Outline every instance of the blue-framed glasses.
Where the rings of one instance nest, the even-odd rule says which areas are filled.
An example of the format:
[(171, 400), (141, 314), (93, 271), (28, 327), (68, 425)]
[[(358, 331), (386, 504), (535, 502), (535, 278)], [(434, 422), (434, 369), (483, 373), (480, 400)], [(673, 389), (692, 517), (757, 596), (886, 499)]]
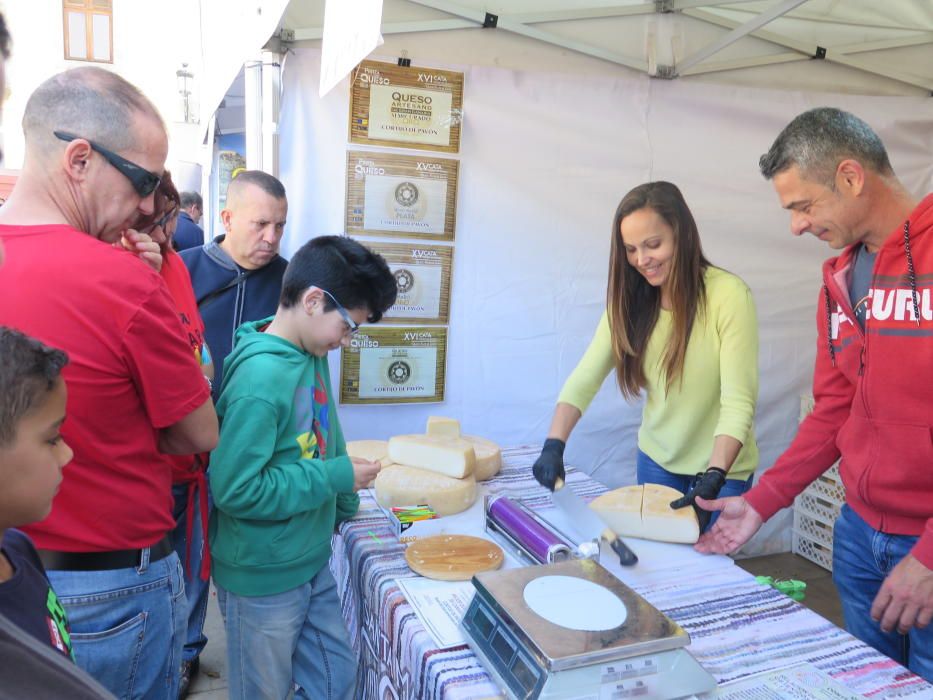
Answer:
[(336, 309), (343, 319), (347, 327), (347, 332), (351, 337), (356, 335), (360, 329), (360, 325), (355, 322), (350, 316), (346, 309), (341, 305), (331, 293), (326, 290), (322, 289), (320, 290), (329, 297), (335, 305)]
[(91, 148), (102, 156), (116, 169), (130, 181), (134, 189), (140, 197), (145, 198), (152, 194), (159, 185), (162, 177), (155, 174), (130, 161), (89, 139), (66, 132), (60, 131), (53, 131), (54, 135), (59, 139), (68, 142), (80, 139), (87, 141)]

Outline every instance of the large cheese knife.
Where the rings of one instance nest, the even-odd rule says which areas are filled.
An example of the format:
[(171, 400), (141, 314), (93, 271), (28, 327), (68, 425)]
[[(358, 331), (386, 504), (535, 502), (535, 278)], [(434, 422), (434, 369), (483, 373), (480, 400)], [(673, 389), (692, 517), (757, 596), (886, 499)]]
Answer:
[(552, 496), (553, 500), (569, 519), (575, 530), (589, 538), (604, 539), (617, 555), (622, 566), (632, 566), (638, 562), (637, 555), (609, 528), (598, 517), (577, 494), (569, 488), (565, 488), (565, 481), (558, 476)]

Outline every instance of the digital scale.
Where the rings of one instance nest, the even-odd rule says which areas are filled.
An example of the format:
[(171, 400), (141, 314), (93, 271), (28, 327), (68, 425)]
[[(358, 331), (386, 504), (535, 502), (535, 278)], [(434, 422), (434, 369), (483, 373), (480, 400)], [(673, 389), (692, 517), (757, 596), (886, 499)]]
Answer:
[(684, 648), (691, 642), (688, 633), (592, 559), (574, 559), (558, 563), (479, 573), (471, 579), (477, 591), (461, 622), (468, 643), (503, 692), (513, 699), (584, 700), (620, 700), (625, 699), (672, 700), (715, 689), (716, 681)]

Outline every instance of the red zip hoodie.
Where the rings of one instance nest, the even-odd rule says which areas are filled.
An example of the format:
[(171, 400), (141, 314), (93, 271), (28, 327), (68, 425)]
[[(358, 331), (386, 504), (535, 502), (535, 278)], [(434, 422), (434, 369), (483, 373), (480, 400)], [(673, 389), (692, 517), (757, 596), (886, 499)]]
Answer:
[(745, 497), (765, 521), (791, 501), (840, 457), (840, 470), (848, 505), (874, 529), (891, 534), (916, 535), (921, 537), (910, 553), (928, 568), (933, 569), (933, 193), (917, 206), (904, 225), (889, 235), (878, 252), (874, 266), (864, 333), (855, 319), (847, 288), (856, 245), (823, 264), (823, 285), (816, 318), (819, 332), (813, 387), (816, 402), (813, 413), (802, 422), (792, 444)]

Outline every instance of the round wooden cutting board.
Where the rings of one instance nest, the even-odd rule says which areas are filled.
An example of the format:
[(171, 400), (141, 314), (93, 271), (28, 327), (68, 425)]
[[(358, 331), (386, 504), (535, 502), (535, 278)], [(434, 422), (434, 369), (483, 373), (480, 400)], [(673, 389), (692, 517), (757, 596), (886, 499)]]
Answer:
[(481, 538), (462, 535), (437, 535), (413, 541), (408, 547), (405, 554), (407, 563), (414, 572), (429, 578), (448, 581), (469, 580), (474, 574), (484, 571), (498, 569), (504, 561), (504, 555), (502, 549), (494, 543)]

